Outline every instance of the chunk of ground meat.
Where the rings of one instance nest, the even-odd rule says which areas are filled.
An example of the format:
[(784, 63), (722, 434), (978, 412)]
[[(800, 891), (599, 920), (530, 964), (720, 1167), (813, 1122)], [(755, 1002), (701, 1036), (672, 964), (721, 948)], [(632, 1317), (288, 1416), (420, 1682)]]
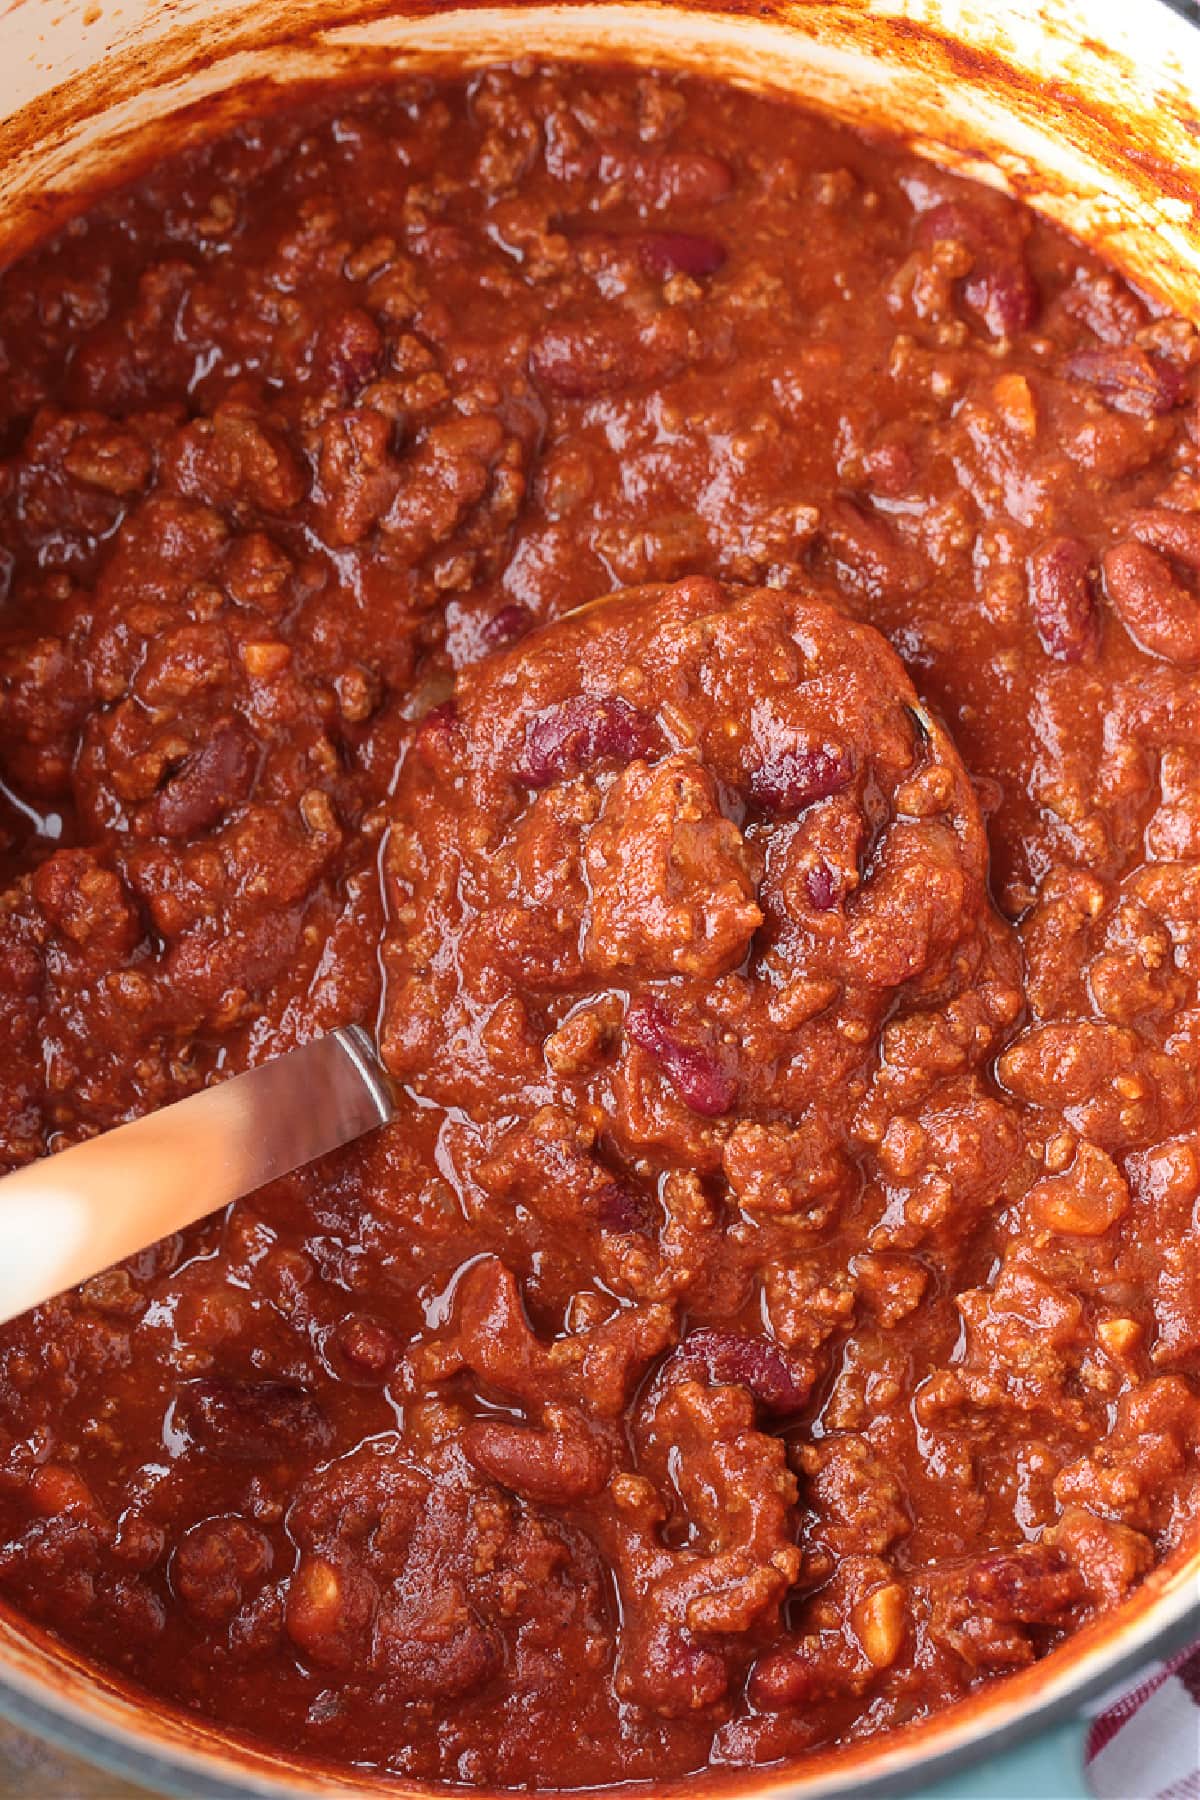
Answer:
[(1107, 1149), (1125, 1150), (1167, 1134), (1194, 1103), (1195, 1081), (1190, 1072), (1129, 1028), (1082, 1019), (1050, 1023), (1028, 1031), (1000, 1058), (999, 1073), (1006, 1086), (1022, 1101), (1056, 1111), (1074, 1128)]
[(1056, 1482), (1056, 1492), (1064, 1505), (1077, 1505), (1138, 1530), (1161, 1529), (1169, 1518), (1173, 1493), (1194, 1462), (1200, 1435), (1200, 1402), (1185, 1381), (1174, 1375), (1156, 1377), (1126, 1393), (1119, 1402), (1114, 1430), (1095, 1450), (1063, 1469)]
[(1154, 1555), (1153, 1543), (1145, 1535), (1079, 1507), (1069, 1507), (1065, 1509), (1059, 1522), (1047, 1533), (1047, 1541), (1060, 1550), (1077, 1571), (1080, 1581), (1089, 1594), (1105, 1607), (1117, 1604), (1152, 1566)]
[(723, 1168), (731, 1189), (739, 1204), (752, 1214), (783, 1215), (796, 1226), (803, 1222), (818, 1230), (828, 1223), (854, 1186), (854, 1173), (834, 1133), (815, 1110), (799, 1127), (743, 1121), (736, 1125), (724, 1143)]
[(761, 921), (747, 846), (734, 824), (721, 814), (711, 775), (686, 756), (671, 756), (650, 769), (643, 763), (630, 764), (609, 790), (588, 836), (585, 862), (591, 900), (584, 941), (585, 966), (596, 975), (621, 969), (642, 977), (676, 973), (715, 978), (741, 962)]
[(818, 1540), (839, 1556), (864, 1552), (873, 1555), (883, 1555), (911, 1531), (911, 1515), (900, 1481), (891, 1473), (862, 1436), (843, 1432), (802, 1448), (798, 1461), (804, 1476), (804, 1500), (817, 1514), (815, 1532)]
[(236, 1516), (210, 1519), (190, 1528), (176, 1548), (172, 1563), (172, 1584), (190, 1611), (199, 1621), (209, 1624), (228, 1622), (253, 1592), (261, 1586), (272, 1567), (273, 1555), (270, 1540), (261, 1529)]
[(754, 1650), (756, 1637), (775, 1628), (781, 1605), (801, 1566), (790, 1528), (790, 1509), (797, 1491), (780, 1442), (756, 1431), (750, 1396), (722, 1386), (710, 1391), (688, 1380), (666, 1387), (646, 1426), (648, 1468), (666, 1467), (666, 1453), (674, 1449), (679, 1498), (694, 1534), (695, 1548), (667, 1549), (660, 1532), (668, 1512), (660, 1491), (645, 1475), (618, 1476), (614, 1482), (616, 1563), (627, 1623), (617, 1675), (618, 1690), (626, 1698), (670, 1717), (719, 1702)]
[(406, 1699), (430, 1700), (466, 1695), (499, 1675), (509, 1659), (535, 1652), (537, 1639), (549, 1632), (587, 1661), (603, 1648), (605, 1636), (597, 1563), (582, 1540), (531, 1507), (472, 1475), (449, 1445), (436, 1455), (432, 1469), (413, 1464), (395, 1441), (375, 1441), (315, 1475), (296, 1498), (288, 1521), (301, 1555), (286, 1596), (286, 1631), (302, 1652), (316, 1667), (368, 1669)]
[(547, 1345), (532, 1331), (515, 1278), (498, 1260), (488, 1258), (471, 1265), (455, 1288), (454, 1330), (445, 1339), (435, 1339), (414, 1352), (420, 1376), (439, 1380), (467, 1367), (499, 1393), (537, 1409), (545, 1403), (574, 1402), (600, 1418), (619, 1416), (649, 1364), (676, 1339), (674, 1308), (660, 1303), (623, 1309), (576, 1335), (561, 1337)]

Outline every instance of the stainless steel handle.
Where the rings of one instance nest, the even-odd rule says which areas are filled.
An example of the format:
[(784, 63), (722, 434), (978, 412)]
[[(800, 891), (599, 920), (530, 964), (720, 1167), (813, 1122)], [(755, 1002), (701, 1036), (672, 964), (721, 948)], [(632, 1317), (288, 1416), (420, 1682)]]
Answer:
[(365, 1030), (349, 1026), (140, 1119), (28, 1165), (0, 1180), (0, 1320), (8, 1319), (262, 1185), (390, 1120), (394, 1110), (392, 1091)]

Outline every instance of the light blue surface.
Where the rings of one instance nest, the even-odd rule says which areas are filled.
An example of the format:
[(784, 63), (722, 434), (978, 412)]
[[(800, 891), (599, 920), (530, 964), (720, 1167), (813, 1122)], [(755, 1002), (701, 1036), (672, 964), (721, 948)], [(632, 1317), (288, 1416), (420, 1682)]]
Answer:
[(921, 1789), (911, 1800), (1093, 1800), (1083, 1775), (1083, 1753), (1087, 1721), (1073, 1717), (1024, 1742), (986, 1756), (981, 1763)]

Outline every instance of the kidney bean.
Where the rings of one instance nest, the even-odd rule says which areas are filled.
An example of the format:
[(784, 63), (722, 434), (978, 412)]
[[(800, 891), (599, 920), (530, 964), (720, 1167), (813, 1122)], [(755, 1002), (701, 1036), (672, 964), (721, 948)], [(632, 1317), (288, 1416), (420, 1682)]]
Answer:
[(1129, 531), (1133, 537), (1192, 569), (1200, 573), (1200, 514), (1182, 512), (1166, 507), (1156, 507), (1133, 513), (1129, 521)]
[(711, 1049), (701, 1045), (686, 1043), (678, 1036), (667, 1008), (657, 997), (647, 996), (632, 1003), (625, 1016), (626, 1034), (657, 1061), (680, 1097), (691, 1110), (705, 1117), (719, 1117), (731, 1109), (736, 1093), (736, 1084)]
[(668, 151), (649, 161), (648, 178), (655, 205), (664, 209), (671, 206), (707, 206), (725, 199), (733, 190), (734, 178), (728, 163), (714, 155), (699, 151)]
[(602, 1229), (618, 1233), (647, 1235), (652, 1231), (655, 1221), (655, 1209), (649, 1197), (623, 1183), (614, 1180), (606, 1183), (589, 1196), (586, 1203), (587, 1209)]
[(974, 1602), (1000, 1619), (1035, 1624), (1051, 1622), (1072, 1606), (1082, 1593), (1082, 1579), (1062, 1551), (1042, 1544), (1028, 1544), (982, 1558), (969, 1573), (966, 1592)]
[(927, 245), (940, 241), (952, 240), (965, 244), (969, 248), (991, 247), (1003, 242), (1006, 236), (999, 222), (979, 204), (956, 198), (939, 203), (921, 215), (917, 225), (916, 237), (918, 244)]
[(347, 398), (371, 380), (378, 372), (384, 353), (384, 340), (374, 320), (361, 307), (348, 307), (327, 320), (319, 333), (313, 361), (315, 372), (323, 376)]
[(528, 1499), (547, 1504), (568, 1504), (600, 1492), (609, 1476), (610, 1458), (606, 1447), (580, 1424), (574, 1430), (558, 1431), (486, 1419), (467, 1426), (461, 1441), (466, 1454), (474, 1465), (493, 1480)]
[(327, 1351), (341, 1377), (365, 1383), (381, 1382), (387, 1379), (400, 1355), (400, 1345), (395, 1333), (386, 1325), (372, 1318), (351, 1314), (339, 1322), (327, 1343)]
[(487, 649), (500, 648), (523, 636), (531, 627), (534, 621), (529, 608), (520, 602), (512, 602), (503, 606), (483, 625), (481, 635)]
[(1120, 345), (1132, 339), (1151, 322), (1151, 316), (1144, 302), (1111, 272), (1101, 274), (1081, 272), (1061, 296), (1060, 303), (1066, 315), (1086, 327), (1100, 341), (1109, 345)]
[(248, 796), (254, 783), (258, 747), (249, 729), (241, 719), (235, 716), (218, 721), (198, 748), (191, 752), (157, 795), (139, 814), (139, 825), (150, 834), (183, 840), (212, 827), (233, 807)]
[(662, 279), (680, 273), (694, 277), (712, 274), (724, 264), (727, 254), (723, 245), (711, 237), (679, 232), (659, 232), (644, 234), (638, 241), (638, 255), (642, 268), (649, 274)]
[(669, 379), (686, 367), (691, 351), (687, 321), (680, 310), (671, 308), (643, 322), (631, 313), (616, 313), (570, 322), (553, 322), (544, 327), (532, 344), (529, 363), (536, 378), (553, 393), (568, 398), (591, 398), (646, 382)]
[(1028, 560), (1028, 587), (1031, 611), (1040, 642), (1047, 655), (1063, 663), (1079, 663), (1095, 648), (1098, 634), (1093, 570), (1090, 550), (1080, 539), (1060, 535), (1041, 545)]
[(299, 1386), (273, 1381), (238, 1381), (213, 1377), (189, 1382), (182, 1388), (174, 1404), (173, 1423), (195, 1449), (229, 1460), (252, 1461), (307, 1457), (329, 1445), (332, 1433), (327, 1419), (315, 1400)]
[(1040, 295), (1019, 240), (981, 208), (951, 200), (933, 208), (919, 220), (917, 242), (927, 244), (950, 239), (965, 244), (973, 256), (973, 266), (961, 283), (963, 299), (994, 337), (1007, 337), (1032, 327), (1040, 306)]
[(1176, 578), (1166, 558), (1156, 550), (1135, 540), (1128, 540), (1107, 550), (1102, 564), (1108, 595), (1128, 633), (1142, 648), (1173, 663), (1186, 666), (1200, 660), (1200, 601)]
[(795, 813), (821, 799), (827, 798), (843, 790), (853, 778), (853, 766), (849, 756), (843, 749), (821, 745), (768, 747), (759, 763), (748, 771), (748, 786), (754, 801), (775, 813)]
[(456, 702), (452, 697), (431, 708), (420, 721), (414, 741), (414, 751), (437, 772), (446, 773), (462, 741), (462, 735)]
[(765, 1339), (730, 1330), (706, 1327), (690, 1332), (671, 1355), (659, 1379), (664, 1387), (680, 1380), (702, 1378), (715, 1386), (743, 1385), (768, 1414), (785, 1414), (800, 1410), (807, 1401), (815, 1376), (810, 1364)]
[(725, 161), (707, 152), (674, 150), (639, 152), (614, 143), (603, 147), (600, 165), (600, 180), (606, 183), (627, 182), (640, 204), (649, 209), (661, 211), (676, 207), (704, 207), (726, 199), (733, 187), (733, 173)]
[(747, 1688), (748, 1697), (756, 1709), (766, 1712), (787, 1711), (822, 1698), (822, 1684), (813, 1663), (794, 1648), (779, 1648), (760, 1657), (750, 1672)]
[(804, 878), (806, 891), (815, 910), (822, 912), (832, 910), (838, 903), (841, 897), (840, 887), (833, 872), (825, 862), (819, 862), (808, 868)]
[(1067, 358), (1063, 366), (1067, 375), (1095, 387), (1105, 404), (1118, 411), (1146, 417), (1164, 414), (1183, 403), (1187, 393), (1186, 381), (1181, 373), (1165, 360), (1152, 357), (1136, 345), (1123, 345), (1076, 351)]
[(514, 773), (528, 786), (539, 788), (576, 773), (605, 757), (625, 762), (652, 755), (661, 742), (654, 721), (618, 697), (579, 694), (544, 710), (527, 723), (523, 754)]
[(975, 310), (994, 337), (1008, 337), (1031, 328), (1037, 317), (1040, 301), (1036, 284), (1023, 259), (998, 259), (987, 261), (963, 280), (963, 299)]

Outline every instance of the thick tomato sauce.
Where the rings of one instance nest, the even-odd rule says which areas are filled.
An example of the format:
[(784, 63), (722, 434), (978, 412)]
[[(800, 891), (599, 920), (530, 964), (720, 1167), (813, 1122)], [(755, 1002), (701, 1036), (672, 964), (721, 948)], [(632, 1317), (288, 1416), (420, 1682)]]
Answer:
[(1200, 529), (1194, 333), (1015, 203), (774, 101), (635, 72), (518, 67), (460, 82), (325, 93), (154, 170), (0, 278), (0, 973), (0, 1155), (8, 1167), (120, 1122), (341, 1022), (374, 1022), (403, 1097), (395, 1125), (105, 1274), (0, 1333), (0, 1593), (77, 1646), (187, 1709), (322, 1759), (454, 1783), (581, 1786), (765, 1764), (904, 1724), (1041, 1655), (1120, 1599), (1193, 1530), (1200, 1444), (1197, 1069), (1200, 890)]

